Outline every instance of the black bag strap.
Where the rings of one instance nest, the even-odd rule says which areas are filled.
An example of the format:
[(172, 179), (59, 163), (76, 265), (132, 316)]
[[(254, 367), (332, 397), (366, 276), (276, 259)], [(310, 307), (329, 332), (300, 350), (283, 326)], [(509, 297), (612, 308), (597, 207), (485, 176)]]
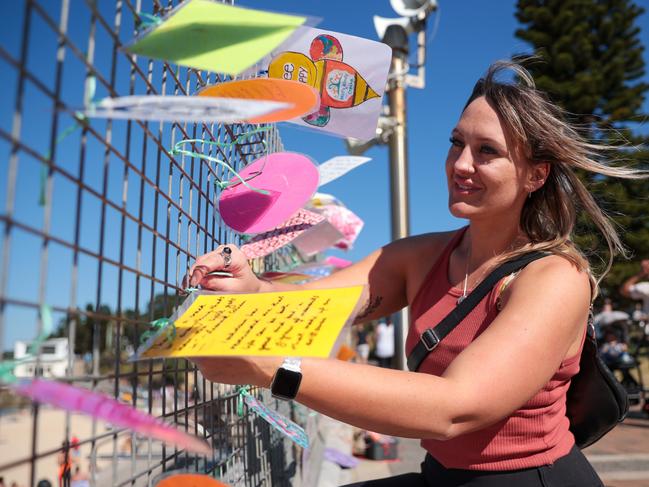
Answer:
[(500, 279), (524, 267), (534, 261), (549, 254), (545, 252), (534, 251), (525, 254), (513, 260), (505, 262), (489, 274), (474, 290), (439, 323), (433, 328), (426, 329), (421, 335), (419, 340), (407, 358), (408, 369), (415, 372), (429, 353), (436, 348), (440, 341), (448, 335), (468, 314), (475, 307)]

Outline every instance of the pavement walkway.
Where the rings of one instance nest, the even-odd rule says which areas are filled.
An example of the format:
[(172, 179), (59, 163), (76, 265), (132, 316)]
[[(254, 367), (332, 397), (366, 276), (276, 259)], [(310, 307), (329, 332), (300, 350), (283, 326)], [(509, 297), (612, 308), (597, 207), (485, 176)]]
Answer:
[[(638, 411), (632, 411), (627, 419), (596, 444), (583, 451), (605, 483), (606, 487), (649, 487), (649, 418)], [(419, 470), (419, 466), (425, 455), (425, 451), (419, 445), (419, 440), (399, 439), (399, 459), (390, 461), (376, 461), (359, 458), (359, 465), (352, 469), (343, 469), (334, 464), (325, 461), (316, 487), (332, 487), (360, 481), (381, 478)], [(351, 454), (353, 428), (337, 421), (327, 418), (323, 418), (326, 422), (326, 446)]]

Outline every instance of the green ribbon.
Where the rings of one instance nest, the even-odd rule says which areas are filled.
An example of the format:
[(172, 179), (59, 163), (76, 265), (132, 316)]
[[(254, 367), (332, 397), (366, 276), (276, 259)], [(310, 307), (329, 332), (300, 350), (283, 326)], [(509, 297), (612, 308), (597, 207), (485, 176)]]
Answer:
[(176, 336), (176, 328), (173, 322), (168, 318), (161, 318), (154, 321), (149, 324), (151, 328), (143, 333), (140, 338), (140, 343), (143, 344), (147, 341), (152, 337), (157, 334), (162, 330), (165, 331), (163, 335), (165, 341), (169, 342), (174, 340)]
[(237, 415), (242, 418), (244, 414), (244, 398), (249, 395), (249, 391), (250, 387), (249, 385), (239, 386), (238, 391), (237, 404)]
[[(231, 166), (226, 162), (217, 158), (181, 148), (185, 144), (207, 144), (205, 145), (225, 148), (232, 147), (242, 143), (249, 137), (255, 134), (269, 131), (272, 127), (264, 126), (250, 131), (240, 135), (232, 142), (224, 142), (210, 141), (202, 139), (185, 139), (177, 142), (170, 151), (171, 154), (182, 154), (190, 157), (208, 160), (217, 163), (233, 174), (241, 182), (230, 182), (216, 181), (215, 183), (221, 190), (235, 185), (242, 184), (252, 191), (265, 195), (270, 195), (269, 191), (252, 187), (247, 182), (260, 175), (263, 171), (265, 162), (261, 169), (245, 179)], [(262, 139), (261, 143), (266, 147), (266, 141)]]
[(155, 27), (161, 25), (164, 21), (158, 16), (142, 12), (138, 12), (139, 19), (139, 23), (137, 23), (136, 28), (138, 30), (145, 29), (151, 27)]

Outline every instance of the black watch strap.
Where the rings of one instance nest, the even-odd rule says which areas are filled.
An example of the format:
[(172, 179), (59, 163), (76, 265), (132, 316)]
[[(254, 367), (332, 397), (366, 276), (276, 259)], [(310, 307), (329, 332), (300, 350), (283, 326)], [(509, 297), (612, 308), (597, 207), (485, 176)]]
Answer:
[(440, 322), (433, 328), (426, 329), (421, 335), (419, 340), (407, 358), (407, 365), (409, 370), (416, 371), (428, 354), (434, 350), (441, 340), (447, 336), (468, 314), (484, 297), (500, 279), (524, 267), (531, 262), (548, 255), (548, 253), (538, 251), (534, 251), (525, 254), (515, 259), (505, 262), (489, 274), (473, 291)]

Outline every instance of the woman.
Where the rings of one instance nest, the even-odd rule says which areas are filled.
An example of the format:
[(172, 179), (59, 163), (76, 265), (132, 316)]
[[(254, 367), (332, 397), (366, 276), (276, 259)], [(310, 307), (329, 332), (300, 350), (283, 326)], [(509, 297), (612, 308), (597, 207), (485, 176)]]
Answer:
[[(377, 250), (359, 263), (302, 288), (322, 288), (364, 283), (370, 290), (357, 322), (381, 318), (409, 305), (413, 314), (405, 352), (410, 352), (424, 329), (434, 326), (500, 262), (537, 248), (551, 253), (501, 282), (423, 362), (417, 373), (318, 359), (304, 359), (301, 363), (302, 379), (296, 399), (309, 407), (360, 428), (396, 436), (420, 438), (428, 454), (420, 472), (357, 485), (526, 486), (603, 485), (575, 444), (564, 409), (569, 378), (577, 372), (590, 305), (597, 286), (585, 259), (570, 239), (577, 207), (588, 214), (604, 235), (611, 253), (623, 249), (614, 229), (572, 171), (575, 167), (611, 176), (642, 177), (640, 173), (624, 168), (610, 168), (594, 160), (601, 147), (585, 143), (563, 119), (560, 110), (535, 89), (529, 73), (512, 63), (496, 63), (476, 86), (452, 134), (446, 165), (450, 211), (455, 217), (469, 219), (469, 226), (458, 231), (423, 235), (397, 241)], [(289, 290), (300, 286), (259, 281), (235, 246), (227, 245), (197, 259), (190, 272), (190, 283), (214, 290), (242, 292)], [(218, 358), (195, 360), (205, 376), (212, 381), (269, 387), (283, 360), (275, 358)], [(519, 84), (500, 83), (495, 78), (508, 69), (518, 76)], [(207, 272), (228, 269), (234, 278), (207, 277)]]

